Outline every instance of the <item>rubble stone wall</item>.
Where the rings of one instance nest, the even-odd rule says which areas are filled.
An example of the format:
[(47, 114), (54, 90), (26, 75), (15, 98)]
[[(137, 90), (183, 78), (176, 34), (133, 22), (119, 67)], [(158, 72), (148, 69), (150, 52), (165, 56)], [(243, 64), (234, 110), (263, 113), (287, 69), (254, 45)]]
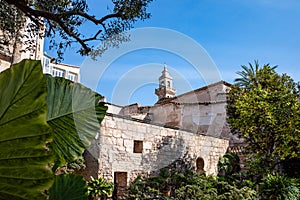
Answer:
[[(217, 165), (219, 158), (224, 155), (229, 144), (228, 140), (215, 137), (207, 136), (193, 133), (188, 131), (165, 127), (163, 125), (146, 123), (140, 120), (135, 120), (120, 116), (119, 115), (106, 115), (101, 125), (99, 137), (97, 139), (89, 149), (90, 153), (98, 158), (98, 174), (102, 174), (104, 178), (110, 181), (114, 181), (114, 172), (126, 172), (128, 175), (128, 183), (136, 178), (138, 174), (143, 175), (147, 175), (169, 165), (176, 160), (186, 155), (188, 155), (196, 169), (196, 160), (201, 157), (204, 161), (204, 171), (208, 174), (217, 174)], [(142, 142), (142, 153), (134, 153), (134, 144), (139, 144), (139, 149)]]

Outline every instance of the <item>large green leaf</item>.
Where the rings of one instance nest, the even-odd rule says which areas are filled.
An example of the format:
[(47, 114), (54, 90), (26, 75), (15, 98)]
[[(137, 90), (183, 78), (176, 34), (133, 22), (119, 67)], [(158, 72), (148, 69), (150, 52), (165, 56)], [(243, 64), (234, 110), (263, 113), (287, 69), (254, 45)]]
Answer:
[(52, 128), (54, 132), (54, 136), (53, 149), (56, 155), (56, 165), (61, 166), (67, 162), (71, 162), (75, 159), (81, 156), (83, 152), (95, 137), (98, 131), (99, 131), (100, 123), (104, 117), (107, 107), (102, 104), (99, 104), (99, 100), (103, 97), (78, 83), (73, 83), (73, 82), (63, 78), (54, 78), (50, 76), (47, 76), (48, 93), (47, 99), (48, 109), (47, 119), (48, 123)]
[(41, 63), (38, 61), (25, 60), (2, 72), (0, 75), (0, 164), (0, 199), (42, 199), (46, 197), (41, 194), (46, 189), (50, 187), (54, 176), (48, 166), (49, 163), (53, 162), (48, 150), (46, 146), (51, 136), (50, 129), (46, 121), (46, 115), (47, 111), (46, 100), (47, 91), (45, 78), (42, 73)]
[(88, 193), (87, 184), (82, 175), (74, 174), (63, 174), (55, 176), (55, 181), (53, 185), (49, 190), (49, 192), (50, 200), (87, 200), (88, 198)]

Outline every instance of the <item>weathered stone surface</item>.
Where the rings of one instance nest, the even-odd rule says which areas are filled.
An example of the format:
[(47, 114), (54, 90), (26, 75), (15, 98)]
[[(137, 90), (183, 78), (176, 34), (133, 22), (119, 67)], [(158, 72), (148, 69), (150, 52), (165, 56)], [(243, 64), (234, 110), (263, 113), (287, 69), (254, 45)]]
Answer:
[[(194, 160), (194, 164), (196, 167), (196, 159), (199, 157), (203, 158), (204, 162), (204, 169), (207, 174), (216, 174), (218, 158), (225, 153), (228, 145), (228, 140), (196, 134), (191, 132), (169, 128), (160, 127), (152, 124), (144, 123), (140, 123), (126, 119), (121, 118), (117, 119), (117, 116), (105, 116), (105, 126), (101, 126), (98, 141), (102, 141), (100, 145), (93, 144), (93, 149), (98, 148), (99, 154), (99, 158), (95, 158), (98, 162), (99, 169), (87, 169), (103, 174), (107, 180), (113, 180), (114, 172), (127, 172), (128, 174), (129, 180), (133, 180), (138, 174), (147, 174), (152, 171), (154, 171), (167, 166), (177, 159), (183, 157), (186, 153)], [(143, 149), (142, 153), (133, 153), (134, 144), (134, 140), (143, 141)]]
[[(114, 180), (114, 176), (115, 172), (127, 172), (129, 182), (135, 178), (138, 174), (147, 175), (166, 166), (179, 159), (187, 157), (196, 170), (198, 161), (202, 158), (204, 162), (204, 166), (203, 170), (208, 174), (217, 174), (217, 163), (219, 159), (226, 151), (229, 144), (229, 138), (222, 139), (224, 135), (230, 137), (230, 131), (226, 123), (226, 95), (224, 95), (229, 85), (221, 81), (220, 82), (177, 96), (177, 97), (164, 100), (150, 107), (142, 107), (137, 104), (126, 106), (121, 109), (117, 106), (109, 105), (109, 110), (113, 113), (108, 113), (103, 120), (97, 140), (90, 149), (94, 152), (98, 165), (89, 170), (94, 170), (93, 174), (101, 173), (108, 180)], [(142, 141), (142, 151), (135, 152), (134, 141)]]

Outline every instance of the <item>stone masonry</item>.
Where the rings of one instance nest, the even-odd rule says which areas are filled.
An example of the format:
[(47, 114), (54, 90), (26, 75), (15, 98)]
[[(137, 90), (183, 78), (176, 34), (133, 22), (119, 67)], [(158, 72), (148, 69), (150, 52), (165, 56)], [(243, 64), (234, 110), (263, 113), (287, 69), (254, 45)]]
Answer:
[(117, 187), (117, 195), (121, 195), (128, 184), (135, 179), (138, 175), (147, 176), (182, 160), (192, 169), (199, 173), (204, 171), (207, 174), (218, 174), (217, 165), (220, 157), (225, 154), (232, 138), (226, 119), (226, 94), (231, 85), (223, 81), (218, 82), (174, 97), (173, 79), (164, 65), (164, 69), (159, 79), (159, 88), (155, 90), (158, 96), (158, 100), (156, 104), (152, 106), (142, 106), (135, 104), (124, 106), (114, 105), (110, 103), (105, 103), (108, 107), (107, 113), (101, 125), (99, 133), (96, 139), (85, 154), (87, 169), (84, 173), (85, 177), (102, 175), (106, 180), (114, 182)]
[[(186, 153), (194, 162), (195, 169), (197, 157), (204, 159), (204, 171), (208, 174), (217, 174), (217, 164), (219, 159), (226, 151), (229, 144), (229, 140), (197, 134), (191, 132), (170, 127), (164, 127), (164, 125), (147, 123), (140, 120), (127, 118), (119, 115), (107, 114), (102, 123), (99, 136), (89, 150), (92, 156), (98, 160), (98, 165), (95, 173), (102, 174), (106, 180), (113, 181), (115, 172), (127, 172), (129, 179), (126, 181), (131, 182), (138, 174), (147, 175), (155, 171), (167, 166), (177, 159), (183, 157)], [(142, 144), (142, 148), (140, 152), (134, 153), (135, 148), (134, 144)]]

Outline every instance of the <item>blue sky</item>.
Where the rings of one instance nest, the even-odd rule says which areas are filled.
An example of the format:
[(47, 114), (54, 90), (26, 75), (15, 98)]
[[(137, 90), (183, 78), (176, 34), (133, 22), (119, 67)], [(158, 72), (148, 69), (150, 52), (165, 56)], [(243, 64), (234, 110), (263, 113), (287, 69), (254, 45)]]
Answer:
[[(240, 70), (240, 66), (257, 60), (262, 64), (268, 63), (272, 65), (278, 65), (277, 72), (282, 73), (287, 73), (296, 81), (300, 80), (299, 66), (300, 62), (300, 1), (295, 0), (177, 0), (154, 0), (149, 9), (152, 15), (151, 19), (136, 24), (135, 28), (151, 27), (164, 28), (166, 29), (157, 29), (157, 46), (152, 47), (145, 44), (147, 48), (140, 48), (130, 49), (122, 53), (119, 49), (106, 53), (116, 55), (112, 62), (106, 63), (105, 56), (94, 61), (76, 54), (72, 48), (66, 53), (64, 63), (81, 66), (82, 72), (82, 83), (106, 96), (108, 101), (118, 104), (129, 104), (137, 102), (146, 105), (152, 105), (157, 99), (153, 91), (157, 86), (157, 80), (163, 68), (163, 63), (167, 64), (174, 79), (174, 86), (179, 94), (198, 88), (215, 81), (222, 80), (232, 83), (236, 77), (236, 72)], [(143, 43), (142, 39), (152, 41), (155, 34), (150, 35), (144, 34), (145, 38), (133, 38), (132, 43)], [(94, 1), (90, 1), (92, 10), (96, 12), (105, 12), (99, 9)], [(203, 47), (203, 51), (195, 49), (194, 42)], [(163, 37), (164, 31), (171, 33), (170, 37)], [(185, 46), (191, 42), (193, 40), (193, 44)], [(163, 49), (159, 46), (163, 43)], [(193, 59), (198, 57), (199, 61)]]

